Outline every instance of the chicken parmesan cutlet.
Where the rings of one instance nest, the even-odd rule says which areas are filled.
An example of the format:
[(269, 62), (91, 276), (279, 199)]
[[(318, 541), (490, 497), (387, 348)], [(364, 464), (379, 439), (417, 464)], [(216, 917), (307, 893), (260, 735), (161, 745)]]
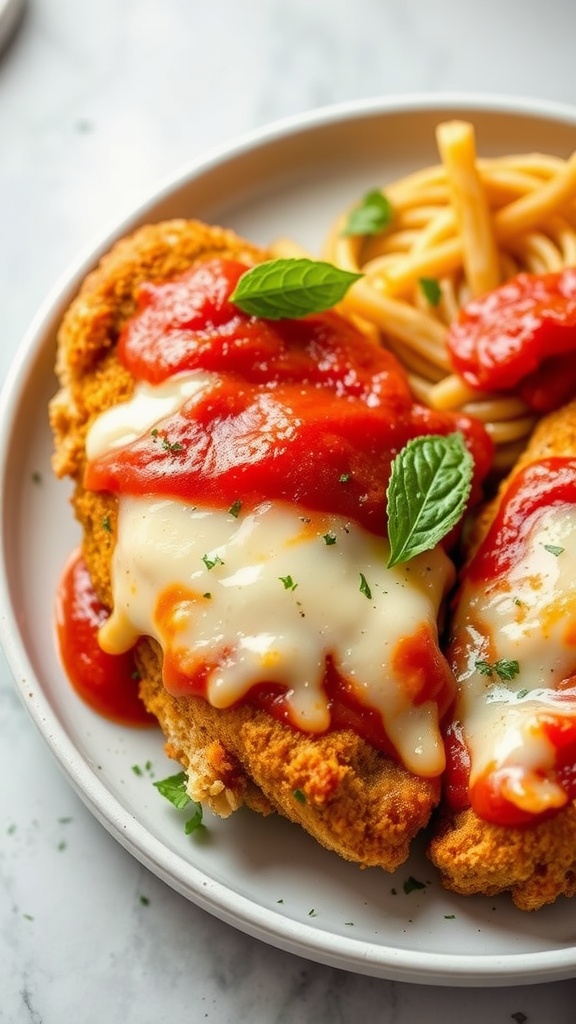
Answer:
[(576, 556), (576, 405), (575, 401), (541, 420), (523, 454), (493, 501), (479, 517), (473, 540), (474, 551), (461, 576), (453, 610), (447, 654), (458, 683), (458, 693), (447, 735), (447, 763), (443, 812), (428, 851), (447, 888), (463, 895), (509, 892), (519, 909), (536, 910), (560, 897), (576, 895), (576, 583), (573, 572)]
[(263, 815), (275, 811), (300, 824), (321, 844), (351, 861), (392, 871), (407, 858), (412, 839), (427, 823), (439, 800), (445, 757), (440, 727), (455, 696), (453, 674), (438, 646), (438, 619), (455, 575), (451, 561), (441, 545), (388, 569), (386, 489), (394, 456), (412, 437), (460, 432), (475, 459), (477, 484), (490, 461), (490, 443), (481, 425), (460, 414), (436, 413), (415, 404), (397, 359), (334, 310), (294, 319), (262, 319), (242, 312), (230, 298), (240, 278), (267, 254), (228, 231), (187, 220), (145, 226), (115, 245), (85, 281), (63, 319), (58, 340), (57, 371), (61, 387), (51, 404), (56, 474), (74, 480), (73, 509), (82, 529), (81, 559), (103, 616), (98, 622), (98, 646), (114, 659), (133, 651), (140, 679), (140, 698), (165, 733), (167, 753), (186, 769), (189, 796), (224, 817), (244, 804)]

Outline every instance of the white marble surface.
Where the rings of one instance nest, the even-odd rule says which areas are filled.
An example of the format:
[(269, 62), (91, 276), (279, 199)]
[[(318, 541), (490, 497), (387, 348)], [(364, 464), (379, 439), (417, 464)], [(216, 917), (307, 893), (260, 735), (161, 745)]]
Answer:
[[(38, 304), (80, 249), (181, 165), (211, 147), (279, 117), (342, 100), (415, 91), (480, 91), (576, 102), (574, 63), (575, 0), (248, 0), (30, 0), (18, 31), (0, 57), (0, 287), (2, 376)], [(369, 1021), (403, 1024), (430, 1019), (470, 1024), (509, 1021), (522, 1012), (530, 1024), (575, 1022), (575, 981), (507, 989), (452, 989), (414, 986), (357, 976), (307, 962), (246, 937), (189, 904), (134, 861), (91, 816), (63, 778), (21, 706), (3, 659), (0, 675), (0, 1021), (15, 1024), (193, 1022), (290, 1024)]]

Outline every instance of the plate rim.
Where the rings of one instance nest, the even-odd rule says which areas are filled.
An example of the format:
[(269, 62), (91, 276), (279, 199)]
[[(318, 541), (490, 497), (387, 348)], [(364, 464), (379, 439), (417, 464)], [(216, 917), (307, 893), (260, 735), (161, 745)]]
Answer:
[[(322, 931), (282, 916), (279, 912), (258, 905), (242, 894), (233, 893), (232, 908), (229, 888), (166, 847), (123, 807), (84, 759), (48, 701), (42, 689), (26, 682), (36, 677), (21, 638), (19, 625), (10, 597), (7, 574), (0, 572), (0, 640), (22, 701), (63, 772), (92, 814), (134, 857), (175, 890), (221, 920), (273, 946), (320, 963), (361, 974), (416, 983), (461, 986), (487, 984), (495, 987), (527, 982), (562, 980), (572, 975), (576, 966), (576, 946), (542, 951), (492, 955), (431, 953), (397, 948)], [(324, 126), (371, 116), (453, 110), (542, 118), (576, 127), (576, 107), (567, 104), (507, 95), (444, 93), (413, 93), (333, 104), (286, 117), (245, 133), (183, 164), (121, 218), (117, 217), (83, 248), (62, 276), (58, 278), (39, 307), (16, 350), (0, 393), (0, 424), (3, 436), (11, 436), (17, 411), (23, 399), (27, 377), (33, 373), (35, 362), (52, 347), (55, 327), (80, 281), (111, 244), (178, 188), (206, 174), (215, 167), (262, 147)], [(1, 562), (5, 562), (5, 493), (0, 504)], [(0, 483), (6, 478), (7, 445), (0, 452)]]

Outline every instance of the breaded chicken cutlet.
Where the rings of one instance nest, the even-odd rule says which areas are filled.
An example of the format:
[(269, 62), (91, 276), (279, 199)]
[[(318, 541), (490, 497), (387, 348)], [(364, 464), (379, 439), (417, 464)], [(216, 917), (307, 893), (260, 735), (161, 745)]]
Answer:
[[(391, 872), (408, 857), (411, 840), (427, 823), (440, 795), (439, 777), (418, 777), (347, 727), (317, 735), (301, 731), (281, 722), (262, 709), (244, 702), (216, 708), (201, 695), (174, 696), (163, 684), (163, 654), (157, 641), (144, 637), (137, 641), (135, 652), (141, 679), (141, 697), (164, 731), (168, 755), (181, 762), (188, 774), (190, 795), (224, 817), (243, 804), (264, 814), (275, 811), (300, 824), (322, 845), (363, 866), (378, 866)], [(86, 280), (63, 320), (58, 341), (57, 373), (62, 387), (50, 406), (55, 442), (54, 466), (58, 475), (71, 477), (75, 485), (73, 508), (83, 530), (83, 553), (97, 596), (109, 610), (114, 605), (110, 570), (118, 537), (118, 498), (108, 491), (85, 488), (87, 430), (102, 412), (129, 400), (134, 390), (134, 379), (118, 358), (117, 345), (121, 331), (136, 309), (139, 290), (142, 282), (165, 282), (214, 256), (239, 260), (249, 266), (264, 259), (264, 253), (228, 231), (180, 220), (141, 228), (113, 248)]]
[[(470, 808), (451, 812), (444, 808), (428, 851), (432, 861), (441, 873), (443, 883), (447, 889), (462, 895), (482, 894), (489, 895), (510, 891), (514, 903), (522, 910), (534, 910), (563, 896), (576, 896), (576, 807), (572, 799), (550, 816), (542, 815), (539, 820), (520, 822), (515, 826), (486, 820)], [(573, 458), (576, 452), (576, 401), (546, 417), (537, 426), (525, 451), (506, 480), (502, 483), (497, 497), (479, 517), (473, 540), (474, 554), (485, 537), (504, 499), (523, 472), (554, 458)], [(553, 564), (564, 553), (560, 546), (548, 545)], [(521, 611), (520, 591), (514, 590), (512, 600)], [(526, 505), (520, 512), (527, 520), (529, 511)], [(571, 464), (570, 473), (574, 475), (576, 464)], [(521, 689), (519, 697), (530, 696)], [(524, 524), (520, 529), (521, 533), (529, 528)], [(533, 655), (534, 670), (539, 671)], [(511, 534), (507, 543), (514, 544)], [(570, 609), (564, 609), (564, 614), (570, 615)], [(549, 638), (548, 643), (552, 645), (555, 639)]]

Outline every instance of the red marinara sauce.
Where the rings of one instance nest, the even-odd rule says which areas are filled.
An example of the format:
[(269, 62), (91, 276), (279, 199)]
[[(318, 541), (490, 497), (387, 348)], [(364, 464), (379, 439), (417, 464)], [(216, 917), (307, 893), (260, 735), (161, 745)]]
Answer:
[(536, 412), (546, 412), (562, 405), (576, 394), (576, 269), (571, 267), (558, 272), (542, 274), (521, 273), (498, 288), (467, 303), (448, 331), (448, 346), (454, 367), (471, 387), (488, 391), (513, 390)]
[[(479, 817), (489, 822), (507, 827), (519, 827), (532, 825), (536, 822), (553, 816), (559, 808), (546, 811), (536, 814), (521, 808), (506, 798), (502, 785), (522, 775), (522, 768), (514, 765), (494, 765), (475, 780), (470, 787), (470, 756), (466, 745), (462, 723), (451, 723), (446, 732), (445, 743), (447, 761), (443, 781), (443, 787), (446, 803), (453, 812), (457, 813), (471, 807)], [(538, 725), (539, 729), (555, 749), (555, 760), (552, 776), (564, 791), (567, 803), (576, 800), (576, 719), (549, 712), (540, 713)], [(576, 697), (575, 678), (566, 681), (566, 697)]]
[[(466, 570), (468, 580), (480, 587), (507, 575), (512, 567), (521, 560), (532, 522), (543, 510), (555, 507), (576, 506), (576, 458), (557, 456), (529, 464), (514, 477), (485, 538)], [(520, 827), (551, 816), (555, 809), (536, 814), (520, 808), (506, 798), (503, 792), (503, 786), (522, 774), (522, 766), (494, 763), (470, 785), (471, 759), (466, 743), (465, 726), (460, 720), (449, 722), (445, 731), (446, 767), (443, 782), (445, 801), (454, 813), (470, 807), (483, 819), (500, 825)], [(559, 713), (548, 707), (538, 713), (537, 729), (548, 740), (554, 751), (554, 768), (540, 772), (560, 785), (566, 795), (567, 802), (576, 799), (576, 717)], [(465, 633), (462, 643), (457, 638), (451, 642), (447, 654), (449, 661), (457, 667), (470, 657)], [(576, 674), (558, 682), (556, 700), (576, 703)]]
[[(206, 387), (152, 431), (88, 464), (84, 481), (86, 488), (130, 495), (154, 494), (228, 510), (239, 500), (245, 510), (267, 500), (289, 501), (306, 509), (341, 514), (380, 536), (386, 533), (386, 490), (392, 459), (408, 440), (421, 434), (462, 432), (475, 459), (475, 492), (490, 466), (493, 446), (481, 423), (462, 415), (432, 411), (413, 402), (406, 376), (394, 356), (368, 338), (334, 311), (292, 320), (266, 320), (243, 314), (229, 299), (246, 266), (236, 261), (215, 259), (199, 265), (170, 282), (141, 286), (137, 310), (120, 335), (117, 355), (136, 381), (157, 385), (185, 372), (206, 374)], [(332, 728), (350, 725), (381, 749), (390, 750), (378, 715), (361, 705), (328, 668), (326, 682), (332, 706)], [(419, 658), (427, 667), (434, 699), (453, 688), (446, 685), (447, 665), (431, 659), (430, 644), (416, 643), (402, 654), (414, 667)], [(82, 618), (77, 610), (78, 640), (76, 654), (84, 662), (100, 659), (96, 636), (100, 613)], [(258, 687), (248, 698), (284, 721), (287, 707), (277, 689)], [(60, 640), (73, 662), (70, 628), (64, 619)], [(203, 693), (202, 672), (191, 689)], [(89, 690), (89, 673), (84, 673), (82, 688)], [(75, 607), (72, 596), (66, 597), (69, 607)]]
[(84, 483), (89, 489), (128, 494), (153, 493), (227, 509), (239, 499), (245, 509), (272, 498), (349, 517), (378, 535), (386, 533), (386, 489), (392, 459), (408, 440), (422, 434), (462, 432), (475, 458), (476, 484), (487, 474), (493, 447), (482, 425), (466, 416), (430, 410), (413, 402), (405, 373), (392, 354), (377, 345), (334, 311), (293, 320), (268, 321), (241, 313), (228, 299), (246, 267), (235, 261), (210, 260), (168, 283), (142, 286), (138, 310), (121, 335), (117, 353), (136, 380), (158, 384), (178, 374), (198, 371), (211, 375), (207, 387), (155, 430), (126, 446), (99, 457), (88, 465)]
[(68, 677), (74, 689), (87, 704), (103, 716), (123, 725), (136, 726), (154, 725), (157, 721), (146, 710), (138, 695), (138, 675), (132, 652), (117, 656), (106, 654), (98, 644), (97, 632), (109, 613), (95, 594), (87, 568), (80, 554), (76, 552), (69, 560), (60, 581), (56, 606), (56, 623), (60, 654)]

